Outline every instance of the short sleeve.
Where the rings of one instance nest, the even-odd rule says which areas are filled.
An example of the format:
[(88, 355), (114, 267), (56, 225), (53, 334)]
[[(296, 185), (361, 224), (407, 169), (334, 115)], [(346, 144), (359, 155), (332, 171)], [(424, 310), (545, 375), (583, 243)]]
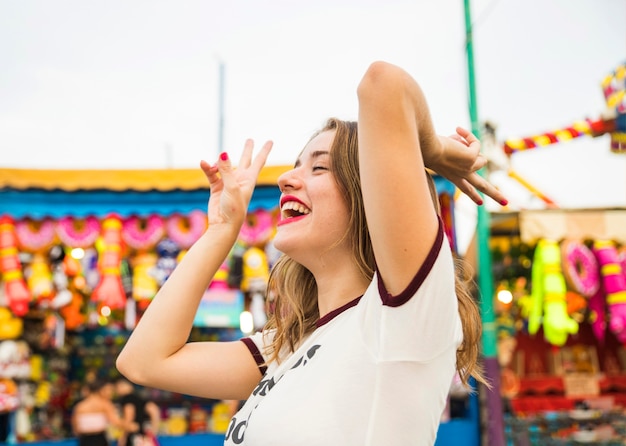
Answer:
[(371, 349), (374, 356), (380, 361), (429, 361), (452, 346), (458, 347), (462, 340), (462, 327), (459, 314), (455, 286), (455, 268), (449, 244), (445, 236), (441, 232), (427, 260), (422, 266), (412, 282), (400, 296), (388, 296), (378, 273), (364, 296), (361, 321), (364, 341)]
[(250, 336), (241, 339), (248, 349), (253, 357), (262, 375), (264, 375), (267, 370), (267, 359), (264, 352), (266, 352), (266, 347), (272, 343), (274, 332), (273, 330), (269, 332), (268, 331), (258, 332)]

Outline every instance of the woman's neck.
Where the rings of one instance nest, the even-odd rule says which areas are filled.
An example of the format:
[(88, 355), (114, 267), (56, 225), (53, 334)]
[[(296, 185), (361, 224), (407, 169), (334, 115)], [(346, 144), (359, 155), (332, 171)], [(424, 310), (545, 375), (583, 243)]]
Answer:
[(321, 317), (355, 299), (363, 294), (369, 285), (370, 281), (366, 279), (358, 269), (354, 267), (352, 262), (349, 266), (338, 271), (330, 271), (326, 274), (319, 274), (315, 275), (318, 291), (318, 306)]

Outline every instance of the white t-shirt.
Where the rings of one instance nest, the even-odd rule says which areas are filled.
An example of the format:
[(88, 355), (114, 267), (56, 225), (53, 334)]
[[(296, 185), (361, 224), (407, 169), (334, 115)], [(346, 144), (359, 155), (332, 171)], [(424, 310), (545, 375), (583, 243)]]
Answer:
[[(257, 387), (231, 421), (226, 436), (225, 445), (282, 446), (375, 446), (433, 445), (456, 367), (456, 351), (462, 339), (462, 329), (455, 292), (454, 269), (450, 248), (440, 223), (438, 236), (426, 260), (407, 289), (399, 295), (391, 297), (376, 274), (364, 295), (321, 318), (316, 329), (300, 345), (294, 353), (278, 363), (270, 363)], [(270, 341), (271, 333), (259, 333), (243, 339), (259, 365), (264, 362), (264, 346)]]

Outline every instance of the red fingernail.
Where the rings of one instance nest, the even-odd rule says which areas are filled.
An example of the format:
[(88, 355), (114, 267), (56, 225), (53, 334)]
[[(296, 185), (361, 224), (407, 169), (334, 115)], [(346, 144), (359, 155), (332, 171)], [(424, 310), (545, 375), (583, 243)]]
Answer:
[(228, 154), (226, 152), (222, 152), (220, 155), (220, 159), (223, 161), (227, 161), (228, 159)]
[(478, 205), (482, 205), (483, 204), (483, 200), (478, 200), (477, 203)]
[(504, 199), (500, 201), (500, 203), (503, 207), (504, 206), (508, 205), (508, 201), (505, 199)]

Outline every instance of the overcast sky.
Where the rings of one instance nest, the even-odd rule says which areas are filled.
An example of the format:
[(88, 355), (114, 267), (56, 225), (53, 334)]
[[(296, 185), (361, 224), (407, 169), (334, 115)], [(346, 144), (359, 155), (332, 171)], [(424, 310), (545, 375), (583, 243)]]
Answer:
[[(269, 138), (276, 142), (269, 164), (291, 164), (309, 136), (328, 116), (356, 119), (356, 85), (369, 63), (379, 58), (401, 65), (414, 75), (426, 92), (437, 131), (450, 134), (456, 125), (469, 126), (463, 0), (318, 0), (314, 1), (262, 0), (0, 0), (0, 167), (41, 168), (195, 168), (201, 158), (215, 159), (219, 150), (219, 64), (224, 63), (224, 148), (236, 158), (248, 136), (260, 145)], [(528, 136), (568, 125), (577, 120), (597, 117), (606, 108), (599, 82), (626, 58), (626, 0), (476, 0), (472, 2), (476, 80), (479, 118), (496, 123), (498, 140)], [(566, 206), (626, 204), (626, 156), (610, 154), (608, 137), (573, 142), (513, 157), (515, 168)], [(577, 179), (589, 172), (603, 172), (593, 194)]]

